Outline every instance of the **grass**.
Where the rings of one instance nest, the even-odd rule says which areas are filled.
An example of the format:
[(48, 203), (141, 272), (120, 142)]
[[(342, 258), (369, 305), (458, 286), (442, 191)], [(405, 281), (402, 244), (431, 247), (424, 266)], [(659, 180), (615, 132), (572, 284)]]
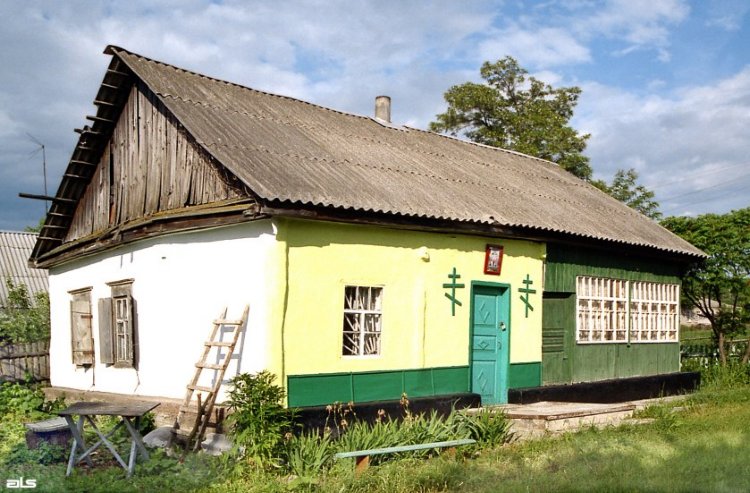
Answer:
[(680, 342), (695, 340), (710, 339), (713, 333), (710, 326), (700, 325), (693, 326), (685, 325), (680, 326)]
[[(630, 425), (600, 430), (591, 429), (576, 433), (498, 447), (476, 447), (454, 457), (441, 456), (431, 459), (406, 459), (390, 461), (371, 468), (359, 478), (354, 478), (351, 460), (338, 461), (326, 474), (311, 478), (285, 477), (271, 471), (262, 471), (240, 465), (227, 469), (217, 459), (190, 454), (183, 463), (156, 452), (150, 462), (139, 464), (132, 479), (127, 481), (121, 468), (77, 469), (71, 478), (64, 478), (65, 464), (44, 466), (34, 463), (7, 466), (0, 455), (0, 468), (7, 477), (36, 478), (39, 491), (198, 491), (213, 492), (268, 491), (425, 492), (452, 491), (482, 492), (529, 491), (750, 491), (750, 374), (735, 369), (730, 377), (707, 377), (705, 387), (685, 401), (646, 409), (641, 416), (655, 418), (652, 424)], [(683, 408), (674, 413), (674, 405)]]

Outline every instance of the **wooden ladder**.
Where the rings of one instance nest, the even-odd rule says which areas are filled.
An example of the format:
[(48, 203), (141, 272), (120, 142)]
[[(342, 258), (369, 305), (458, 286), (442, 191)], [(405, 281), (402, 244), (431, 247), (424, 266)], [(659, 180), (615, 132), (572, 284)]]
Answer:
[[(185, 427), (184, 419), (187, 413), (195, 409), (190, 406), (193, 396), (197, 391), (197, 414), (187, 439), (186, 450), (192, 448), (196, 452), (200, 447), (201, 441), (209, 422), (212, 411), (227, 368), (243, 327), (246, 323), (250, 307), (246, 305), (240, 320), (226, 320), (227, 307), (223, 310), (218, 319), (214, 320), (209, 338), (204, 344), (204, 348), (199, 360), (195, 365), (196, 369), (193, 377), (188, 385), (183, 403), (180, 407), (172, 429), (172, 437), (173, 439), (180, 429)], [(198, 385), (203, 369), (218, 370), (212, 386), (206, 386)], [(222, 348), (226, 348), (224, 356), (219, 364), (208, 363), (207, 360), (213, 348), (220, 352)], [(231, 327), (229, 341), (217, 341), (217, 336), (221, 334), (221, 327)], [(206, 394), (205, 399), (202, 399), (201, 392)]]

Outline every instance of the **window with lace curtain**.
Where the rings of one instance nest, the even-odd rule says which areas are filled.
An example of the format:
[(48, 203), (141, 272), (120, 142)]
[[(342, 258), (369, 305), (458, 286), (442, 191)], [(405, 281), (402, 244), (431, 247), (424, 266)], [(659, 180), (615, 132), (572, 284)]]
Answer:
[(380, 354), (381, 346), (383, 288), (367, 286), (345, 286), (344, 295), (343, 334), (342, 356), (371, 356)]

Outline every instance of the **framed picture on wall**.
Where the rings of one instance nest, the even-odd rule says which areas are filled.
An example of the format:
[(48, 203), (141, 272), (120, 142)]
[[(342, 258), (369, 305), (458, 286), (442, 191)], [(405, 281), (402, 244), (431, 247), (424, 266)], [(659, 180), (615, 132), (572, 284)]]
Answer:
[(500, 275), (501, 271), (503, 254), (503, 247), (499, 245), (486, 244), (486, 250), (484, 266), (484, 273), (492, 275)]

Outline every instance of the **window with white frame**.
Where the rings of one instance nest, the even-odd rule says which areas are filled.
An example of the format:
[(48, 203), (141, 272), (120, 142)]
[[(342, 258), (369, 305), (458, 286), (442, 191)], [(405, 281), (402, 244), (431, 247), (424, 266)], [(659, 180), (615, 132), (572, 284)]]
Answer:
[(679, 287), (676, 285), (633, 281), (631, 287), (630, 319), (631, 323), (631, 342), (648, 342), (677, 341), (679, 322)]
[(382, 322), (382, 308), (383, 288), (366, 286), (345, 286), (344, 293), (343, 336), (342, 356), (368, 356), (380, 354)]
[(679, 285), (603, 278), (587, 276), (578, 276), (576, 280), (577, 308), (577, 322), (576, 339), (578, 343), (662, 342), (676, 342), (678, 338), (679, 316)]
[(579, 276), (577, 280), (577, 342), (587, 342), (591, 343), (602, 342), (627, 342), (627, 318), (628, 286), (627, 281), (611, 279)]

